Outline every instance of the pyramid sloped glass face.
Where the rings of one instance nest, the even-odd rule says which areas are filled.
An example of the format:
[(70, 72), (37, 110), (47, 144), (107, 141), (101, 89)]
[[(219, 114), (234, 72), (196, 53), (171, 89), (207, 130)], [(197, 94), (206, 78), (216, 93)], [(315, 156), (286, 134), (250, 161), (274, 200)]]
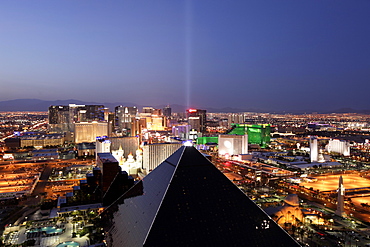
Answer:
[(214, 165), (193, 147), (182, 147), (177, 151), (142, 180), (141, 185), (143, 194), (132, 197), (124, 196), (114, 204), (105, 212), (114, 211), (109, 214), (111, 225), (107, 228), (108, 232), (107, 243), (112, 246), (231, 246), (237, 245), (244, 246), (300, 246), (262, 210), (221, 173)]
[[(150, 228), (162, 201), (178, 162), (182, 154), (183, 153), (179, 150), (162, 163), (160, 169), (156, 168), (152, 172), (123, 195), (114, 203), (106, 209), (102, 216), (103, 221), (109, 230), (110, 236), (111, 236), (112, 246), (142, 246), (145, 238), (150, 229)], [(107, 243), (111, 240), (107, 239)]]

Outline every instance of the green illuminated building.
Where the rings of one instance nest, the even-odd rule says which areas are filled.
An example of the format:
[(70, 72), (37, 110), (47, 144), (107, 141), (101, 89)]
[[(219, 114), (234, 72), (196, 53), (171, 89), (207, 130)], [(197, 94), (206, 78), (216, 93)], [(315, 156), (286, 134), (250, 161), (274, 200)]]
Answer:
[(244, 124), (232, 124), (232, 128), (228, 134), (244, 135), (247, 134), (248, 136), (248, 143), (251, 144), (257, 144), (261, 146), (262, 148), (266, 147), (267, 144), (270, 143), (270, 136), (271, 128), (269, 124), (256, 125)]
[[(232, 124), (232, 128), (231, 129), (227, 134), (234, 135), (243, 135), (247, 134), (248, 136), (248, 143), (251, 144), (257, 144), (261, 146), (263, 148), (265, 148), (268, 143), (270, 143), (270, 136), (271, 128), (269, 124), (256, 125), (246, 124)], [(197, 139), (197, 144), (216, 143), (218, 143), (218, 137), (201, 137)]]
[(197, 144), (204, 144), (202, 145), (209, 143), (217, 143), (218, 145), (218, 136), (214, 137), (200, 137), (196, 140), (197, 142)]

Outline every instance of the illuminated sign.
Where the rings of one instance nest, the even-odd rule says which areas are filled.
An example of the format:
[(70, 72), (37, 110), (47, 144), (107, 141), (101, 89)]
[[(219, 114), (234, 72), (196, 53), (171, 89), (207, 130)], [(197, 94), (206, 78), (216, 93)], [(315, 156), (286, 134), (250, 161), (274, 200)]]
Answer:
[(197, 109), (188, 109), (189, 114), (190, 113), (194, 113), (197, 112)]

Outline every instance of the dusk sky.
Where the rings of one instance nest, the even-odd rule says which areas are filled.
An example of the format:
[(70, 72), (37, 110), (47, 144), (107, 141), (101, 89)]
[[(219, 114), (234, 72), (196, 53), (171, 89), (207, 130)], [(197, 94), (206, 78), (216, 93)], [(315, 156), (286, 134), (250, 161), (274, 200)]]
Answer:
[(169, 1), (129, 1), (119, 0), (113, 1), (27, 0), (21, 1), (0, 1), (0, 101), (30, 98), (46, 100), (73, 99), (100, 102), (130, 102), (143, 105), (178, 104), (196, 107), (230, 107), (275, 110), (292, 110), (296, 109), (331, 110), (344, 107), (359, 109), (370, 109), (370, 1), (312, 0), (221, 1), (215, 0)]

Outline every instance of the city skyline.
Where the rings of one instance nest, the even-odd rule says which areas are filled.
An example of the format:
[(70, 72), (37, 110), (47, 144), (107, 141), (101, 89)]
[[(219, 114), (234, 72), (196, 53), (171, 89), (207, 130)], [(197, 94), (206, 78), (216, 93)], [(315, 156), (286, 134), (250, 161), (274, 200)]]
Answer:
[(138, 104), (131, 102), (115, 102), (111, 103), (107, 102), (95, 102), (83, 101), (74, 99), (62, 100), (47, 101), (36, 99), (14, 99), (16, 100), (0, 101), (0, 112), (20, 112), (24, 111), (33, 112), (46, 112), (49, 107), (54, 105), (68, 105), (72, 104), (83, 105), (102, 105), (110, 111), (114, 111), (115, 107), (120, 106), (133, 107), (131, 106), (137, 107), (140, 111), (146, 107), (153, 107), (157, 109), (161, 109), (169, 106), (174, 113), (183, 113), (192, 108), (203, 109), (210, 113), (237, 113), (246, 112), (280, 114), (331, 114), (335, 113), (342, 114), (350, 113), (357, 114), (363, 114), (367, 115), (370, 114), (370, 108), (364, 109), (344, 108), (330, 109), (326, 110), (315, 108), (291, 110), (273, 110), (253, 108), (231, 107), (208, 107), (198, 106), (188, 107), (184, 105), (174, 104), (164, 104), (160, 105), (146, 104)]
[[(44, 111), (0, 112), (0, 172), (2, 244), (9, 245), (63, 246), (67, 245), (82, 246), (106, 244), (106, 246), (171, 244), (176, 246), (194, 243), (230, 245), (248, 243), (260, 246), (282, 245), (317, 246), (352, 245), (365, 246), (370, 244), (369, 234), (370, 194), (369, 184), (370, 174), (370, 114), (289, 114), (241, 112), (237, 113), (213, 113), (200, 109), (189, 109), (181, 114), (172, 112), (173, 108), (156, 109), (152, 107), (115, 107), (113, 112), (102, 105), (85, 105), (81, 103), (62, 105), (58, 103)], [(339, 197), (338, 190), (344, 192)]]
[(208, 1), (106, 2), (27, 1), (22, 3), (10, 2), (3, 3), (0, 12), (0, 51), (3, 58), (0, 62), (0, 101), (30, 98), (49, 100), (79, 99), (88, 102), (130, 102), (145, 105), (158, 105), (175, 104), (191, 106), (222, 108), (227, 107), (273, 111), (288, 111), (309, 109), (318, 110), (330, 110), (348, 107), (361, 110), (368, 108), (367, 92), (370, 88), (369, 79), (370, 53), (366, 47), (370, 40), (367, 24), (370, 20), (367, 11), (370, 5), (367, 1), (346, 2), (342, 1), (279, 2), (235, 1), (231, 3), (220, 1)]

